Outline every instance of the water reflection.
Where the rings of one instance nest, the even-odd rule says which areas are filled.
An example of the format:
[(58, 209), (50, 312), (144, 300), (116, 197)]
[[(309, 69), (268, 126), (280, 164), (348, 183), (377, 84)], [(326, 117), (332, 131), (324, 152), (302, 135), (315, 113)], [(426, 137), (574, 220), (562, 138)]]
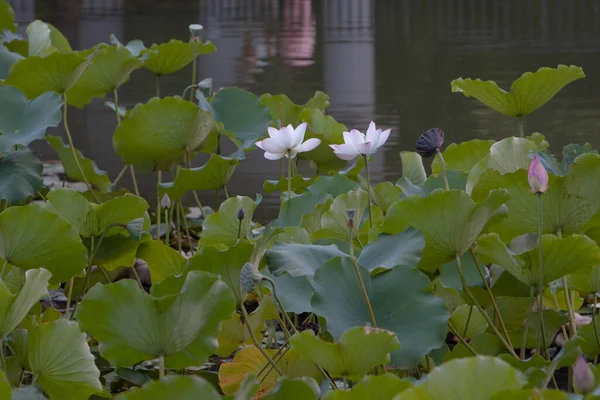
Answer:
[[(588, 77), (572, 84), (550, 103), (526, 119), (526, 130), (542, 132), (551, 139), (555, 152), (570, 141), (600, 143), (597, 136), (600, 107), (597, 100), (600, 36), (600, 4), (595, 0), (542, 0), (536, 1), (496, 0), (182, 0), (169, 2), (138, 0), (12, 0), (22, 30), (32, 19), (41, 18), (54, 24), (65, 33), (75, 48), (91, 47), (114, 33), (122, 40), (143, 39), (146, 43), (167, 41), (171, 38), (188, 39), (187, 25), (191, 23), (203, 23), (205, 37), (216, 43), (219, 52), (199, 59), (200, 78), (212, 77), (215, 87), (241, 86), (258, 93), (288, 93), (297, 103), (306, 100), (318, 89), (331, 95), (331, 115), (350, 126), (364, 129), (372, 118), (383, 127), (392, 127), (392, 135), (373, 167), (375, 180), (395, 179), (399, 173), (398, 151), (412, 149), (419, 134), (435, 125), (445, 130), (448, 143), (478, 137), (495, 139), (517, 133), (514, 121), (486, 108), (475, 101), (450, 92), (450, 81), (458, 76), (494, 79), (505, 89), (523, 72), (560, 63), (582, 65)], [(114, 115), (96, 100), (91, 106), (71, 112), (76, 145), (114, 177), (122, 167), (112, 148), (111, 136), (115, 125)], [(276, 178), (279, 169), (254, 151), (231, 182), (230, 193), (250, 195), (262, 191), (263, 178)], [(120, 93), (125, 106), (131, 107), (155, 94), (153, 78), (147, 71), (137, 71)], [(179, 94), (190, 81), (190, 70), (186, 70), (163, 79), (163, 94)], [(148, 177), (140, 183), (145, 194), (153, 193), (153, 180)], [(36, 148), (47, 157), (54, 157), (43, 145)], [(268, 197), (267, 205), (277, 205), (276, 197)]]

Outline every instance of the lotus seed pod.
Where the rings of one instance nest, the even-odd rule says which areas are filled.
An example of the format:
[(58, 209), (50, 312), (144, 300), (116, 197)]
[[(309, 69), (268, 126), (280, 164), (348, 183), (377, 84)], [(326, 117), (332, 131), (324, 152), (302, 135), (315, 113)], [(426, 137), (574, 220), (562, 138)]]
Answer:
[(254, 265), (250, 263), (246, 263), (243, 267), (240, 274), (240, 282), (243, 289), (245, 293), (252, 293), (264, 277), (262, 275)]
[(203, 26), (199, 24), (190, 24), (189, 27), (190, 34), (192, 37), (193, 38), (199, 38), (200, 35), (203, 30)]
[(423, 157), (426, 158), (434, 156), (444, 143), (444, 133), (441, 129), (437, 128), (432, 128), (423, 133), (419, 138), (416, 143), (416, 152)]

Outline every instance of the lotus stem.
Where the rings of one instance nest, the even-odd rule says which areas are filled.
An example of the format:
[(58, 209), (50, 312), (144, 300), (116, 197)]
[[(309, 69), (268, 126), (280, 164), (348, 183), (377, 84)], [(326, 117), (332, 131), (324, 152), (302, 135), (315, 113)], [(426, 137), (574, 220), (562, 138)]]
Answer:
[(514, 348), (511, 341), (501, 313), (500, 313), (495, 297), (483, 272), (483, 269), (480, 264), (472, 248), (470, 250), (471, 255), (478, 270), (480, 276), (488, 293), (494, 310), (494, 314), (498, 316), (498, 320), (502, 329), (506, 339), (510, 346)]
[(165, 236), (165, 243), (168, 247), (169, 246), (170, 240), (169, 234), (170, 222), (171, 221), (169, 213), (170, 209), (166, 209), (164, 210), (165, 218), (166, 231)]
[[(192, 190), (192, 194), (195, 201), (199, 209), (201, 217), (204, 217), (204, 214), (202, 205), (195, 190)], [(186, 154), (187, 164), (188, 168), (192, 168), (191, 158), (191, 154), (189, 148), (190, 147), (186, 147)], [(184, 219), (185, 221), (185, 216)]]
[[(290, 348), (288, 340), (282, 347), (278, 349), (273, 357), (273, 361), (277, 363), (283, 359)], [(256, 376), (257, 378), (264, 373), (264, 375), (260, 378), (259, 383), (263, 384), (262, 383), (266, 379), (273, 369), (272, 364), (266, 363), (259, 372)]]
[(74, 278), (72, 276), (69, 281), (69, 287), (65, 312), (65, 318), (67, 321), (70, 320), (70, 309), (72, 298), (72, 294), (74, 282)]
[(519, 136), (520, 138), (524, 138), (524, 133), (523, 122), (522, 118), (519, 118), (517, 119), (518, 123), (518, 128)]
[(359, 283), (361, 288), (362, 293), (370, 315), (372, 323), (374, 328), (377, 328), (377, 325), (373, 310), (361, 275), (360, 276), (360, 271), (358, 265), (354, 256), (353, 243), (353, 234), (351, 228), (350, 232), (349, 243), (350, 253), (350, 257)]
[(181, 254), (183, 252), (182, 248), (181, 239), (182, 235), (181, 234), (181, 213), (179, 209), (179, 208), (175, 211), (177, 211), (176, 216), (176, 223), (177, 241), (176, 239), (178, 249)]
[[(560, 305), (559, 305), (557, 297), (555, 293), (551, 291), (551, 293), (555, 307), (558, 310), (560, 310)], [(564, 324), (562, 324), (561, 327), (561, 331), (565, 339), (565, 340), (569, 338), (569, 336), (567, 332)]]
[(531, 318), (534, 300), (535, 296), (534, 287), (530, 285), (530, 299), (529, 306), (525, 322), (523, 335), (522, 338), (520, 350), (520, 359), (524, 361), (526, 350), (526, 343), (529, 325)]
[[(596, 318), (595, 313), (596, 313), (597, 301), (597, 295), (598, 294), (594, 293), (594, 302), (592, 312), (592, 323), (597, 344), (599, 349), (600, 349), (600, 336), (595, 322)], [(596, 364), (596, 360), (597, 356), (596, 354), (595, 360), (594, 364)]]
[(290, 152), (288, 152), (288, 177), (287, 181), (288, 191), (288, 201), (292, 202), (291, 201), (292, 195), (291, 185), (292, 175), (292, 160)]
[(160, 355), (159, 358), (159, 378), (160, 380), (164, 380), (165, 376), (165, 364), (164, 355)]
[(5, 345), (4, 340), (0, 339), (0, 356), (2, 364), (2, 370), (3, 370), (5, 375), (7, 375), (6, 357), (5, 354)]
[(275, 282), (270, 278), (266, 276), (263, 276), (263, 280), (267, 281), (271, 286), (273, 295), (280, 309), (280, 310), (288, 324), (293, 328), (294, 334), (298, 332), (296, 328), (295, 324), (293, 324), (286, 311), (281, 300), (277, 294)]
[(447, 176), (447, 170), (445, 160), (440, 149), (438, 148), (437, 147), (436, 152), (442, 168), (442, 175), (444, 182), (446, 192), (450, 190), (449, 184)]
[(160, 235), (161, 225), (161, 204), (159, 192), (158, 188), (161, 183), (162, 179), (162, 172), (159, 168), (157, 173), (156, 200), (157, 201), (156, 208), (156, 240), (160, 240), (161, 234)]
[(470, 305), (469, 307), (469, 311), (463, 334), (462, 336), (466, 338), (467, 337), (468, 327), (472, 316), (473, 306), (474, 305)]
[(452, 334), (456, 336), (460, 343), (464, 345), (469, 351), (473, 356), (477, 356), (478, 354), (466, 340), (464, 337), (459, 334), (457, 330), (453, 327), (451, 323), (450, 324), (449, 322), (448, 327)]
[(4, 280), (7, 270), (8, 265), (8, 261), (6, 258), (4, 261), (2, 270), (0, 278), (3, 280)]
[(160, 76), (158, 73), (156, 76), (156, 97), (160, 98), (161, 93), (160, 82)]
[(127, 170), (128, 169), (128, 165), (124, 165), (124, 166), (119, 173), (115, 179), (112, 184), (114, 188), (117, 184), (120, 180), (124, 174)]
[(186, 217), (183, 211), (183, 207), (181, 201), (179, 200), (177, 204), (178, 204), (178, 209), (181, 214), (185, 231), (187, 239), (188, 239), (188, 244), (192, 255), (194, 254), (193, 247), (191, 239), (191, 237)]
[(118, 223), (114, 223), (107, 226), (100, 237), (98, 243), (94, 246), (93, 251), (89, 259), (88, 264), (90, 267), (93, 263), (94, 258), (104, 239), (107, 233), (111, 228), (116, 227), (122, 227), (122, 224)]
[[(143, 285), (135, 267), (135, 265), (131, 267), (134, 275), (139, 286), (142, 291), (145, 291)], [(103, 269), (100, 270), (104, 271)]]
[(277, 365), (274, 361), (262, 347), (256, 338), (253, 331), (252, 327), (250, 326), (249, 319), (247, 312), (243, 304), (241, 304), (241, 308), (242, 314), (244, 318), (244, 322), (243, 323), (246, 327), (250, 337), (255, 346), (261, 353), (268, 363), (272, 365), (275, 370), (281, 376), (285, 375), (281, 369)]
[(63, 97), (64, 104), (63, 105), (63, 121), (65, 132), (67, 136), (68, 141), (71, 148), (72, 155), (77, 168), (82, 177), (82, 179), (86, 185), (92, 196), (98, 204), (100, 202), (97, 196), (93, 190), (89, 182), (86, 177), (78, 158), (76, 151), (68, 125), (67, 112), (68, 107), (67, 96), (64, 92)]
[(241, 232), (242, 224), (243, 219), (238, 219), (238, 223), (237, 240), (239, 241), (241, 236)]
[(116, 87), (113, 90), (113, 97), (115, 108), (115, 113), (117, 121), (117, 126), (120, 124), (121, 120), (121, 118), (119, 112), (119, 104), (118, 91)]
[(486, 321), (491, 328), (511, 355), (518, 359), (518, 357), (513, 348), (506, 340), (495, 325), (494, 321), (490, 317), (477, 300), (472, 293), (469, 288), (463, 273), (462, 269), (462, 265), (460, 260), (460, 256), (457, 252), (455, 255), (459, 277), (460, 277), (463, 289), (467, 294), (471, 301), (477, 308), (483, 316)]
[(538, 297), (537, 302), (540, 319), (540, 327), (542, 338), (542, 346), (544, 347), (543, 352), (539, 353), (548, 355), (548, 348), (543, 313), (543, 301), (544, 283), (543, 264), (542, 239), (543, 231), (542, 216), (543, 218), (542, 209), (542, 192), (537, 192), (538, 204), (538, 261), (539, 265), (538, 290)]
[(229, 195), (226, 185), (224, 185), (223, 188), (226, 199), (229, 199), (230, 196)]
[[(195, 87), (196, 81), (197, 58), (197, 42), (194, 38), (193, 40), (194, 46), (193, 52), (192, 69), (192, 87)], [(190, 95), (190, 101), (193, 102), (195, 91), (196, 90), (192, 89)]]
[(368, 207), (369, 223), (369, 227), (373, 229), (372, 210), (372, 204), (370, 174), (368, 166), (368, 159), (367, 155), (364, 155), (365, 165), (366, 179), (367, 183), (368, 199)]

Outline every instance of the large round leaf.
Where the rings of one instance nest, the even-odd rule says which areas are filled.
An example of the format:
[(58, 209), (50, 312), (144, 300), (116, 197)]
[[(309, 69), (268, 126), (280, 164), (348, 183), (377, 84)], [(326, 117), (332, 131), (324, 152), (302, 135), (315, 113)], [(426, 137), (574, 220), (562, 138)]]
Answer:
[(121, 394), (115, 397), (115, 400), (170, 400), (174, 399), (181, 400), (196, 400), (200, 399), (207, 400), (219, 400), (221, 398), (211, 383), (199, 377), (191, 375), (186, 376), (176, 375), (172, 375), (160, 380), (147, 383), (142, 389), (135, 389)]
[[(477, 356), (452, 360), (434, 369), (423, 383), (415, 388), (404, 391), (396, 398), (401, 400), (410, 399), (455, 400), (485, 400), (502, 391), (521, 388), (526, 381), (520, 372), (505, 362), (497, 358), (486, 356)], [(417, 395), (422, 394), (426, 397), (421, 397)]]
[(34, 98), (45, 92), (52, 91), (63, 94), (73, 86), (87, 66), (90, 62), (76, 52), (65, 53), (54, 52), (47, 57), (32, 56), (19, 60), (12, 65), (8, 78), (5, 80), (5, 84), (18, 87), (28, 98)]
[(323, 398), (323, 400), (393, 400), (401, 392), (414, 386), (407, 380), (402, 380), (389, 372), (384, 375), (377, 376), (371, 375), (367, 376), (351, 388), (350, 392), (341, 390), (329, 391)]
[[(566, 176), (549, 175), (549, 189), (542, 195), (543, 227), (544, 233), (555, 233), (560, 229), (563, 234), (582, 233), (595, 215), (600, 211), (600, 187), (590, 184), (600, 173), (600, 154), (585, 154), (578, 157)], [(537, 232), (538, 226), (538, 201), (537, 196), (533, 195), (527, 179), (527, 170), (523, 169), (515, 172), (502, 175), (496, 171), (487, 171), (481, 175), (479, 181), (473, 190), (472, 196), (475, 201), (479, 201), (488, 195), (490, 190), (498, 188), (505, 188), (510, 192), (511, 196), (506, 203), (510, 211), (508, 217), (492, 225), (489, 230), (499, 233), (504, 240), (509, 240), (519, 235), (529, 232)]]
[(280, 378), (275, 387), (262, 398), (265, 400), (316, 400), (320, 398), (321, 391), (316, 381), (310, 377), (300, 377), (295, 379), (284, 378)]
[(157, 240), (148, 240), (140, 245), (137, 252), (137, 257), (145, 261), (148, 265), (150, 271), (152, 283), (158, 283), (170, 276), (176, 276), (183, 272), (186, 261), (184, 257), (179, 252)]
[(22, 289), (16, 294), (12, 293), (2, 280), (0, 280), (0, 338), (4, 338), (9, 333), (20, 323), (34, 305), (42, 298), (48, 294), (47, 289), (48, 282), (51, 276), (50, 272), (42, 268), (38, 268), (40, 269), (27, 271), (25, 275), (25, 283)]
[(102, 356), (116, 366), (131, 366), (141, 361), (164, 356), (166, 365), (172, 368), (181, 368), (192, 365), (201, 365), (216, 349), (216, 338), (221, 321), (228, 318), (234, 310), (233, 295), (224, 283), (215, 276), (192, 270), (181, 284), (179, 293), (155, 298), (142, 291), (134, 280), (124, 280), (108, 285), (95, 285), (86, 295), (78, 308), (77, 313), (82, 329), (89, 333), (100, 342), (99, 350)]
[[(410, 369), (419, 363), (422, 356), (441, 346), (446, 336), (446, 326), (449, 316), (443, 301), (434, 295), (430, 280), (421, 272), (414, 268), (406, 267), (398, 267), (372, 277), (365, 268), (359, 266), (359, 270), (372, 306), (378, 327), (388, 329), (396, 334), (401, 344), (401, 349), (391, 353), (391, 364), (396, 365), (403, 369)], [(327, 328), (335, 338), (340, 338), (345, 331), (351, 327), (371, 324), (371, 319), (355, 272), (350, 259), (336, 257), (317, 270), (314, 276), (312, 284), (316, 292), (313, 296), (311, 302), (314, 312), (327, 320)]]
[(543, 67), (534, 72), (526, 72), (518, 79), (514, 81), (509, 92), (502, 90), (494, 81), (487, 81), (458, 78), (452, 81), (452, 91), (462, 93), (468, 97), (474, 97), (489, 107), (506, 115), (518, 118), (528, 115), (545, 104), (565, 86), (573, 81), (586, 77), (581, 67), (560, 65), (556, 68)]
[[(500, 239), (498, 234), (493, 233), (480, 236), (475, 251), (484, 263), (493, 263), (498, 265), (522, 282), (535, 287), (539, 286), (539, 263), (537, 241), (537, 236), (530, 234), (517, 237), (507, 246)], [(562, 239), (549, 234), (542, 237), (543, 280), (545, 285), (550, 283), (570, 273), (578, 271), (589, 271), (593, 266), (600, 265), (600, 250), (595, 242), (586, 236), (580, 235), (573, 235)]]
[(430, 271), (434, 271), (446, 263), (455, 259), (456, 255), (461, 255), (470, 248), (490, 219), (494, 214), (511, 196), (504, 188), (490, 192), (488, 197), (479, 203), (475, 203), (468, 194), (463, 191), (453, 190), (449, 191), (439, 190), (433, 192), (426, 197), (411, 196), (402, 200), (390, 207), (384, 226), (384, 232), (395, 233), (409, 225), (419, 229), (424, 235), (426, 244), (418, 267)]
[(10, 203), (14, 202), (18, 202), (34, 195), (41, 187), (43, 183), (42, 174), (43, 170), (43, 166), (41, 162), (31, 150), (20, 150), (15, 152), (11, 152), (0, 158), (0, 199), (6, 200)]
[[(206, 245), (217, 245), (234, 246), (238, 241), (238, 239), (245, 239), (249, 231), (254, 211), (259, 203), (246, 196), (236, 196), (228, 199), (221, 204), (217, 212), (208, 216), (204, 221), (200, 243)], [(243, 210), (244, 216), (240, 226), (240, 221), (237, 217), (239, 210)]]
[(266, 261), (269, 268), (272, 273), (277, 276), (287, 273), (294, 277), (307, 276), (312, 279), (315, 272), (317, 270), (333, 257), (347, 257), (348, 255), (340, 250), (334, 245), (325, 246), (309, 244), (285, 243), (275, 243), (266, 253)]
[(600, 291), (600, 266), (595, 266), (590, 269), (588, 269), (572, 273), (568, 275), (568, 284), (570, 289), (579, 292), (580, 295), (584, 296), (593, 295)]
[(306, 330), (293, 336), (290, 340), (292, 348), (306, 358), (314, 362), (325, 369), (333, 378), (347, 378), (353, 381), (358, 381), (371, 369), (382, 364), (388, 364), (390, 360), (389, 353), (399, 349), (401, 344), (394, 333), (385, 329), (378, 329), (367, 326), (351, 328), (344, 332), (337, 343), (326, 342), (316, 336), (312, 330)]
[(191, 42), (186, 43), (178, 40), (172, 40), (167, 43), (159, 44), (153, 44), (150, 48), (142, 50), (140, 56), (148, 56), (143, 66), (158, 76), (170, 74), (184, 67), (194, 60), (194, 47), (196, 56), (203, 54), (209, 54), (216, 51), (216, 47), (209, 41), (202, 43)]
[(124, 46), (111, 46), (104, 44), (100, 44), (95, 48), (96, 53), (89, 65), (75, 84), (67, 93), (67, 98), (70, 104), (79, 107), (86, 105), (95, 97), (103, 98), (107, 92), (111, 92), (127, 81), (132, 71), (142, 67), (144, 60), (133, 56), (131, 52)]
[(49, 211), (37, 204), (30, 204), (26, 206), (11, 207), (0, 214), (0, 257), (9, 263), (25, 270), (42, 267), (52, 272), (52, 280), (63, 282), (80, 273), (87, 264), (87, 251), (76, 229), (62, 217)]
[(50, 92), (44, 93), (32, 100), (28, 100), (22, 92), (17, 88), (9, 86), (0, 86), (0, 152), (6, 152), (12, 150), (17, 146), (28, 146), (32, 141), (44, 138), (47, 127), (57, 127), (61, 120), (61, 107), (63, 103), (61, 97), (56, 93)]
[(28, 333), (28, 345), (29, 363), (33, 374), (38, 377), (38, 381), (51, 400), (67, 399), (74, 400), (84, 400), (89, 398), (92, 394), (101, 392), (103, 388), (99, 379), (100, 373), (94, 362), (94, 358), (87, 343), (87, 335), (80, 331), (78, 323), (61, 319), (48, 324), (41, 324), (30, 329)]
[(148, 169), (158, 163), (168, 171), (170, 170), (170, 165), (163, 166), (162, 162), (167, 162), (176, 157), (185, 155), (186, 150), (193, 151), (197, 149), (215, 124), (210, 114), (194, 104), (179, 97), (180, 96), (161, 98), (152, 98), (145, 104), (138, 104), (131, 112), (130, 117), (121, 122), (115, 131), (113, 138), (113, 145), (115, 150), (127, 164), (131, 164)]
[(425, 245), (425, 241), (420, 231), (410, 228), (395, 235), (382, 234), (373, 242), (365, 246), (361, 252), (358, 262), (371, 271), (379, 268), (388, 269), (398, 265), (407, 266), (417, 266), (423, 249)]

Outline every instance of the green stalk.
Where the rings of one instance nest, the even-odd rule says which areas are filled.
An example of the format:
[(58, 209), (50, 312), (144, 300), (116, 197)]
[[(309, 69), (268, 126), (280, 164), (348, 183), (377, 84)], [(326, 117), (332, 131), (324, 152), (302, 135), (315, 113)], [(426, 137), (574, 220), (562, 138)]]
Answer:
[(190, 233), (186, 217), (183, 211), (183, 207), (181, 201), (178, 201), (178, 209), (181, 214), (181, 215), (183, 222), (184, 227), (188, 241), (189, 248), (192, 255), (194, 254), (192, 242)]
[(281, 376), (285, 375), (280, 368), (267, 353), (262, 347), (256, 338), (253, 331), (252, 327), (250, 326), (249, 319), (247, 312), (243, 304), (242, 303), (241, 307), (242, 314), (244, 318), (244, 324), (246, 327), (250, 337), (256, 348), (260, 351), (263, 356), (267, 361), (275, 370)]
[(365, 168), (367, 185), (368, 195), (368, 207), (369, 223), (369, 227), (373, 229), (372, 210), (372, 204), (371, 190), (370, 175), (368, 165), (368, 159), (367, 155), (363, 155), (365, 162)]
[(464, 337), (461, 336), (458, 332), (452, 325), (453, 324), (449, 323), (448, 327), (452, 334), (453, 334), (458, 338), (459, 342), (465, 346), (473, 356), (477, 356), (478, 355), (476, 351), (471, 347)]
[(349, 243), (350, 251), (350, 257), (358, 280), (361, 288), (362, 293), (370, 315), (372, 322), (374, 328), (377, 328), (377, 325), (373, 310), (362, 278), (354, 255), (353, 244), (353, 239), (352, 228), (350, 231)]
[(144, 288), (140, 278), (134, 264), (134, 266), (131, 267), (134, 275), (139, 286), (142, 291), (144, 291)]
[(2, 270), (0, 278), (3, 280), (4, 280), (7, 270), (8, 265), (8, 261), (6, 258), (4, 261)]
[(63, 100), (64, 101), (63, 108), (63, 121), (64, 127), (74, 160), (77, 168), (82, 177), (82, 179), (97, 203), (100, 203), (99, 199), (92, 189), (91, 185), (87, 179), (79, 161), (69, 128), (68, 126), (67, 113), (68, 106), (66, 93), (63, 93)]
[(524, 131), (522, 118), (519, 118), (517, 119), (518, 123), (518, 127), (519, 137), (524, 138)]
[(161, 93), (160, 82), (160, 76), (158, 73), (156, 76), (156, 97), (160, 98)]
[(548, 345), (546, 339), (546, 335), (543, 314), (543, 301), (544, 283), (543, 264), (542, 241), (543, 230), (542, 217), (542, 203), (541, 192), (537, 192), (538, 202), (538, 258), (539, 266), (538, 289), (538, 297), (537, 301), (538, 305), (538, 310), (540, 317), (540, 326), (542, 338), (542, 346), (545, 348), (539, 353), (548, 355)]
[(114, 188), (117, 184), (120, 180), (126, 171), (127, 171), (128, 167), (126, 164), (119, 173), (115, 179), (112, 184)]
[(288, 187), (288, 201), (291, 201), (292, 195), (291, 187), (292, 171), (292, 159), (290, 155), (290, 152), (288, 152), (288, 183), (287, 181)]
[(115, 106), (115, 112), (117, 121), (117, 125), (119, 125), (121, 121), (121, 118), (119, 112), (119, 106), (118, 91), (116, 87), (113, 90), (113, 98)]
[(156, 197), (157, 202), (156, 209), (156, 227), (157, 225), (156, 234), (156, 240), (160, 240), (161, 211), (161, 208), (159, 192), (158, 188), (162, 180), (162, 172), (159, 168), (157, 175)]
[(470, 290), (467, 283), (462, 270), (462, 265), (460, 259), (460, 255), (456, 252), (455, 257), (457, 265), (457, 269), (460, 277), (463, 289), (467, 294), (471, 301), (477, 308), (486, 320), (496, 335), (501, 341), (510, 354), (517, 358), (518, 357), (513, 348), (506, 340), (495, 325), (494, 321), (493, 321), (474, 296)]
[(243, 221), (242, 219), (238, 219), (238, 227), (237, 236), (237, 240), (240, 240), (241, 232), (242, 221)]
[(67, 321), (70, 320), (70, 309), (72, 298), (72, 292), (74, 283), (74, 279), (72, 276), (69, 281), (69, 287), (65, 312), (65, 318)]
[(528, 332), (529, 324), (531, 317), (532, 313), (533, 303), (535, 296), (534, 287), (530, 285), (530, 301), (525, 323), (524, 330), (521, 343), (520, 352), (520, 359), (524, 361), (526, 349), (526, 341)]
[(292, 327), (294, 333), (298, 332), (296, 328), (294, 322), (293, 324), (283, 305), (278, 295), (277, 295), (275, 282), (270, 278), (265, 276), (264, 275), (262, 279), (270, 283), (272, 290), (273, 295), (280, 309), (280, 310), (288, 324)]
[[(596, 340), (596, 342), (598, 346), (599, 349), (600, 347), (600, 337), (595, 321), (596, 315), (595, 317), (596, 312), (597, 302), (597, 295), (598, 294), (594, 293), (594, 307), (592, 310), (592, 323)], [(594, 364), (596, 364), (596, 357), (594, 360)]]
[(165, 215), (166, 233), (165, 239), (165, 243), (168, 247), (169, 246), (170, 240), (169, 235), (170, 221), (171, 221), (169, 217), (169, 209), (165, 209), (164, 211)]
[[(570, 322), (570, 337), (573, 338), (577, 333), (577, 329), (575, 319), (575, 312), (573, 304), (570, 297), (570, 293), (566, 276), (562, 276), (563, 289), (566, 303), (568, 310)], [(560, 240), (562, 237), (562, 231), (559, 227), (557, 230), (557, 236)], [(541, 198), (538, 203), (541, 208)]]
[(445, 189), (445, 190), (449, 191), (450, 189), (448, 180), (447, 175), (447, 171), (446, 164), (444, 158), (440, 149), (439, 148), (435, 150), (437, 151), (436, 152), (439, 160), (442, 167), (442, 176), (444, 181)]
[(165, 378), (165, 362), (164, 357), (165, 356), (161, 355), (159, 357), (159, 379), (162, 380)]
[[(195, 190), (192, 190), (192, 194), (195, 201), (199, 209), (201, 217), (204, 217), (203, 207)], [(192, 169), (191, 156), (189, 148), (186, 148), (186, 155), (188, 168)], [(184, 219), (185, 221), (185, 216)]]
[[(193, 55), (192, 68), (192, 87), (195, 86), (196, 82), (196, 73), (197, 65), (196, 67), (197, 61), (197, 42), (194, 37), (194, 39), (192, 39), (194, 43)], [(195, 91), (196, 90), (192, 89), (190, 95), (190, 101), (193, 102)]]
[(176, 223), (177, 241), (176, 239), (178, 249), (180, 253), (184, 251), (182, 251), (181, 236), (182, 238), (181, 231), (181, 213), (179, 209), (180, 208), (177, 208), (176, 213)]
[(469, 311), (467, 319), (463, 333), (462, 337), (467, 337), (468, 327), (472, 316), (473, 306), (474, 305), (470, 305), (469, 307)]
[(129, 167), (132, 180), (134, 188), (134, 191), (137, 197), (141, 196), (139, 190), (135, 173), (133, 164), (132, 166), (131, 164)]

